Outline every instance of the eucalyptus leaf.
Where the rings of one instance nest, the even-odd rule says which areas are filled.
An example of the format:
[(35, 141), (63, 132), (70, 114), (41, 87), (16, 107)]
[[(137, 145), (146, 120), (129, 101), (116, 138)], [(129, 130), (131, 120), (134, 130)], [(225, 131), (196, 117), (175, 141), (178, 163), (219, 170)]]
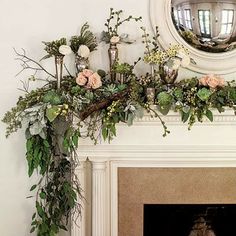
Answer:
[(183, 105), (182, 110), (184, 113), (189, 113), (190, 109), (190, 106), (184, 106)]
[(46, 133), (44, 129), (42, 129), (40, 133), (39, 132), (39, 136), (43, 139), (46, 139)]
[(206, 115), (207, 118), (212, 122), (213, 122), (213, 113), (209, 110), (207, 110), (205, 115)]
[(164, 106), (158, 106), (159, 111), (164, 115), (167, 115), (169, 112), (171, 108), (171, 105), (168, 105)]
[(183, 112), (181, 113), (182, 117), (182, 121), (183, 123), (187, 122), (187, 119), (188, 121), (190, 114), (190, 110), (189, 112), (185, 113), (187, 112)]
[(30, 189), (30, 191), (32, 191), (36, 189), (37, 185), (33, 185)]
[(43, 128), (42, 124), (40, 124), (42, 123), (38, 121), (34, 123), (29, 127), (30, 134), (33, 135), (37, 135), (41, 133)]
[(129, 115), (128, 113), (127, 124), (129, 126), (131, 126), (133, 124), (134, 118), (134, 116), (131, 112)]
[(30, 231), (30, 233), (33, 233), (36, 229), (36, 227), (32, 227)]
[(136, 109), (135, 113), (136, 117), (141, 118), (139, 119), (143, 118), (144, 114), (144, 110), (141, 106), (137, 106)]
[(49, 108), (46, 110), (46, 116), (50, 122), (52, 122), (56, 119), (59, 114), (60, 109), (58, 108), (60, 107), (55, 106), (53, 106)]
[(39, 195), (41, 199), (46, 199), (46, 193), (45, 192), (41, 192)]

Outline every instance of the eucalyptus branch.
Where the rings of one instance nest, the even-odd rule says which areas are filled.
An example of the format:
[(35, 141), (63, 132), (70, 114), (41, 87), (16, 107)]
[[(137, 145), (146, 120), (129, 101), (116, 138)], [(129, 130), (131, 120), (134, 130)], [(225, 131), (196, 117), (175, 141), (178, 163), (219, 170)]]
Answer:
[[(22, 67), (24, 68), (16, 75), (20, 74), (23, 70), (30, 69), (37, 71), (43, 71), (50, 76), (54, 78), (57, 78), (54, 75), (49, 72), (39, 63), (33, 59), (29, 58), (26, 54), (25, 50), (22, 47), (23, 54), (19, 53), (14, 47), (13, 49), (14, 51), (19, 58), (16, 58), (16, 60), (19, 60), (23, 62)], [(31, 63), (32, 63), (38, 66), (39, 67), (33, 67), (28, 64)]]

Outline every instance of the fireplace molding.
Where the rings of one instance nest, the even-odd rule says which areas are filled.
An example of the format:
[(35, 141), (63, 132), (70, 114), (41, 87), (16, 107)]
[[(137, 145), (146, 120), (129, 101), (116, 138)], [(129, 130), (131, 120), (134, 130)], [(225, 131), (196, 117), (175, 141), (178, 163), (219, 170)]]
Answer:
[[(212, 168), (219, 167), (236, 167), (236, 156), (235, 133), (236, 119), (234, 115), (226, 112), (224, 115), (218, 115), (213, 123), (208, 122), (199, 124), (189, 132), (186, 126), (179, 122), (179, 116), (173, 113), (165, 121), (174, 131), (166, 138), (161, 137), (161, 127), (158, 119), (147, 116), (140, 120), (137, 120), (132, 127), (128, 128), (122, 124), (118, 126), (117, 137), (111, 144), (101, 143), (95, 146), (88, 140), (81, 140), (78, 152), (81, 163), (77, 171), (86, 200), (83, 204), (82, 217), (77, 219), (76, 223), (72, 224), (72, 236), (118, 236), (118, 168), (124, 167), (131, 168), (197, 168), (208, 167)], [(155, 141), (153, 137), (157, 137)], [(76, 225), (79, 225), (79, 229)]]

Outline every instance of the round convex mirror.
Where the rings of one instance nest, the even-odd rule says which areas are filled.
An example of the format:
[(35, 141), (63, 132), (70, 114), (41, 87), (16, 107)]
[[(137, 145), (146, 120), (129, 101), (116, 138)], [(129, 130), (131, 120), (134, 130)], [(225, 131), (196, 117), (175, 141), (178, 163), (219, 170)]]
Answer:
[(188, 68), (191, 70), (202, 73), (213, 73), (222, 75), (236, 72), (236, 0), (150, 0), (150, 19), (154, 30), (156, 26), (158, 26), (160, 35), (159, 42), (164, 49), (168, 48), (170, 44), (178, 44), (182, 45), (188, 49), (196, 64), (190, 64)]
[(171, 0), (171, 14), (172, 20), (176, 29), (179, 34), (188, 44), (197, 49), (203, 51), (213, 53), (218, 53), (227, 52), (236, 49), (236, 0)]

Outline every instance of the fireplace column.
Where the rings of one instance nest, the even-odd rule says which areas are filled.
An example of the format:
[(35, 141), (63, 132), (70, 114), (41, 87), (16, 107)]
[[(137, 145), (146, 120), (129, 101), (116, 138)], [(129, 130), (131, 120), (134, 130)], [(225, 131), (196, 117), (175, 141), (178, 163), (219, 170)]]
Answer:
[(109, 225), (107, 221), (109, 217), (107, 217), (108, 211), (109, 210), (108, 195), (109, 191), (108, 186), (107, 170), (108, 170), (107, 166), (107, 162), (104, 160), (93, 160), (89, 159), (92, 161), (92, 236), (107, 236), (108, 234), (108, 229)]
[[(72, 224), (71, 236), (86, 236), (87, 234), (87, 230), (89, 222), (88, 219), (89, 215), (89, 206), (87, 200), (82, 200), (78, 199), (82, 206), (81, 209), (81, 216), (75, 217), (76, 221), (76, 223)], [(86, 160), (81, 160), (76, 170), (77, 176), (79, 180), (82, 191), (83, 191), (82, 194), (85, 199), (87, 199), (89, 192), (88, 186), (86, 186), (87, 184), (87, 164), (88, 164)]]

